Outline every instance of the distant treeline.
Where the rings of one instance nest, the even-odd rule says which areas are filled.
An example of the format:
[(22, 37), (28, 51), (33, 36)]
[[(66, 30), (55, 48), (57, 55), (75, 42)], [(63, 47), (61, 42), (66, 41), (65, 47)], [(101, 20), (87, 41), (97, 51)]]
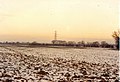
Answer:
[(66, 42), (68, 41), (58, 40), (52, 40), (52, 42), (50, 43), (39, 43), (35, 41), (33, 42), (0, 42), (1, 45), (0, 46), (4, 46), (2, 45), (6, 46), (10, 46), (12, 45), (19, 46), (27, 46), (32, 47), (30, 46), (34, 47), (32, 46), (37, 47), (42, 47), (40, 46), (47, 47), (51, 46), (49, 47), (54, 46), (61, 46), (76, 47), (94, 47), (109, 48), (113, 48), (119, 50), (120, 44), (119, 45), (120, 41), (120, 36), (119, 38), (120, 34), (120, 30), (117, 31), (119, 32), (115, 31), (113, 32), (112, 37), (114, 38), (115, 42), (115, 44), (111, 44), (106, 42), (107, 41), (103, 41), (99, 42), (100, 41), (89, 42), (81, 41), (77, 42), (73, 41), (70, 41)]
[(81, 47), (96, 47), (109, 48), (114, 48), (115, 45), (114, 44), (110, 44), (105, 41), (99, 42), (98, 41), (92, 42), (79, 41), (81, 42), (70, 41), (66, 42), (67, 41), (58, 41), (60, 40), (56, 41), (54, 40), (52, 41), (53, 45), (62, 46), (68, 46)]
[(50, 46), (62, 46), (75, 47), (95, 47), (108, 48), (115, 48), (115, 44), (110, 44), (105, 41), (99, 42), (98, 41), (92, 42), (88, 42), (82, 41), (78, 42), (72, 41), (67, 41), (69, 42), (57, 40), (53, 40), (52, 43), (39, 43), (35, 41), (33, 42), (0, 42), (0, 44), (6, 45), (10, 45), (23, 46), (35, 46), (40, 47), (38, 46), (42, 47), (40, 46), (47, 46), (45, 47)]

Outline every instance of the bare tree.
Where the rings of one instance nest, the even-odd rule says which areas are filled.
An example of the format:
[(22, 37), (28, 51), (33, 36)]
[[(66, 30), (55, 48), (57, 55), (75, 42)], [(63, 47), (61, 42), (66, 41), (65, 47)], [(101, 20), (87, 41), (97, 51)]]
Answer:
[(92, 47), (99, 47), (100, 45), (101, 44), (97, 41), (96, 41), (92, 43)]
[(101, 43), (101, 47), (106, 48), (107, 48), (109, 44), (105, 41), (102, 41)]
[(79, 42), (78, 41), (78, 45), (84, 47), (85, 46), (85, 42), (83, 41)]
[(76, 44), (76, 42), (74, 41), (68, 41), (67, 45), (68, 44), (70, 46), (75, 46)]
[(112, 37), (115, 39), (116, 47), (119, 51), (119, 42), (120, 36), (119, 38), (120, 31), (116, 32), (117, 31), (114, 31)]

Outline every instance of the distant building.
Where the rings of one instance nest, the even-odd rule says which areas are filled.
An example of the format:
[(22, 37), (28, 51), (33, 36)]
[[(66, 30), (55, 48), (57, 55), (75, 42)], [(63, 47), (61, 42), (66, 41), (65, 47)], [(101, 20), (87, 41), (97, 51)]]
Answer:
[(68, 43), (66, 41), (58, 40), (53, 40), (52, 43), (55, 44), (62, 44), (63, 45)]

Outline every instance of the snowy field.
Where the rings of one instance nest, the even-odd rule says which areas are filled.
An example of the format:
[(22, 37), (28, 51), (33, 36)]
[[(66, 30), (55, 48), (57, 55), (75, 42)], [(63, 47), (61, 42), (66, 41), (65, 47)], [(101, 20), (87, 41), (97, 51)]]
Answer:
[(63, 48), (42, 48), (44, 47), (38, 48), (33, 48), (17, 47), (18, 48), (14, 47), (12, 49), (16, 50), (22, 53), (24, 53), (28, 55), (40, 56), (52, 58), (59, 58), (57, 57), (65, 59), (69, 59), (72, 60), (70, 59), (81, 61), (83, 61), (95, 63), (102, 63), (104, 64), (105, 62), (111, 64), (117, 64), (119, 63), (118, 58), (119, 58), (118, 51), (106, 49), (100, 48), (94, 48), (82, 49), (66, 48), (61, 49)]
[(42, 47), (38, 48), (18, 47), (0, 47), (0, 82), (116, 82), (114, 81), (118, 82), (117, 80), (119, 75), (118, 71), (119, 67), (118, 68), (119, 62), (119, 54), (117, 50), (113, 50), (100, 48), (91, 48), (85, 49), (65, 48), (46, 48)]

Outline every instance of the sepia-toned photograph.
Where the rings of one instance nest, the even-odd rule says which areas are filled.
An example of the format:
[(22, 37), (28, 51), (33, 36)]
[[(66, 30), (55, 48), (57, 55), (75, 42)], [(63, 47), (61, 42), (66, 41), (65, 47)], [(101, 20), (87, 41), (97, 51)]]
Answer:
[(120, 17), (119, 16), (119, 0), (0, 0), (0, 82), (118, 82), (120, 81), (119, 73), (120, 75), (119, 68), (120, 64), (119, 63), (120, 58), (119, 57), (120, 36), (119, 21)]

